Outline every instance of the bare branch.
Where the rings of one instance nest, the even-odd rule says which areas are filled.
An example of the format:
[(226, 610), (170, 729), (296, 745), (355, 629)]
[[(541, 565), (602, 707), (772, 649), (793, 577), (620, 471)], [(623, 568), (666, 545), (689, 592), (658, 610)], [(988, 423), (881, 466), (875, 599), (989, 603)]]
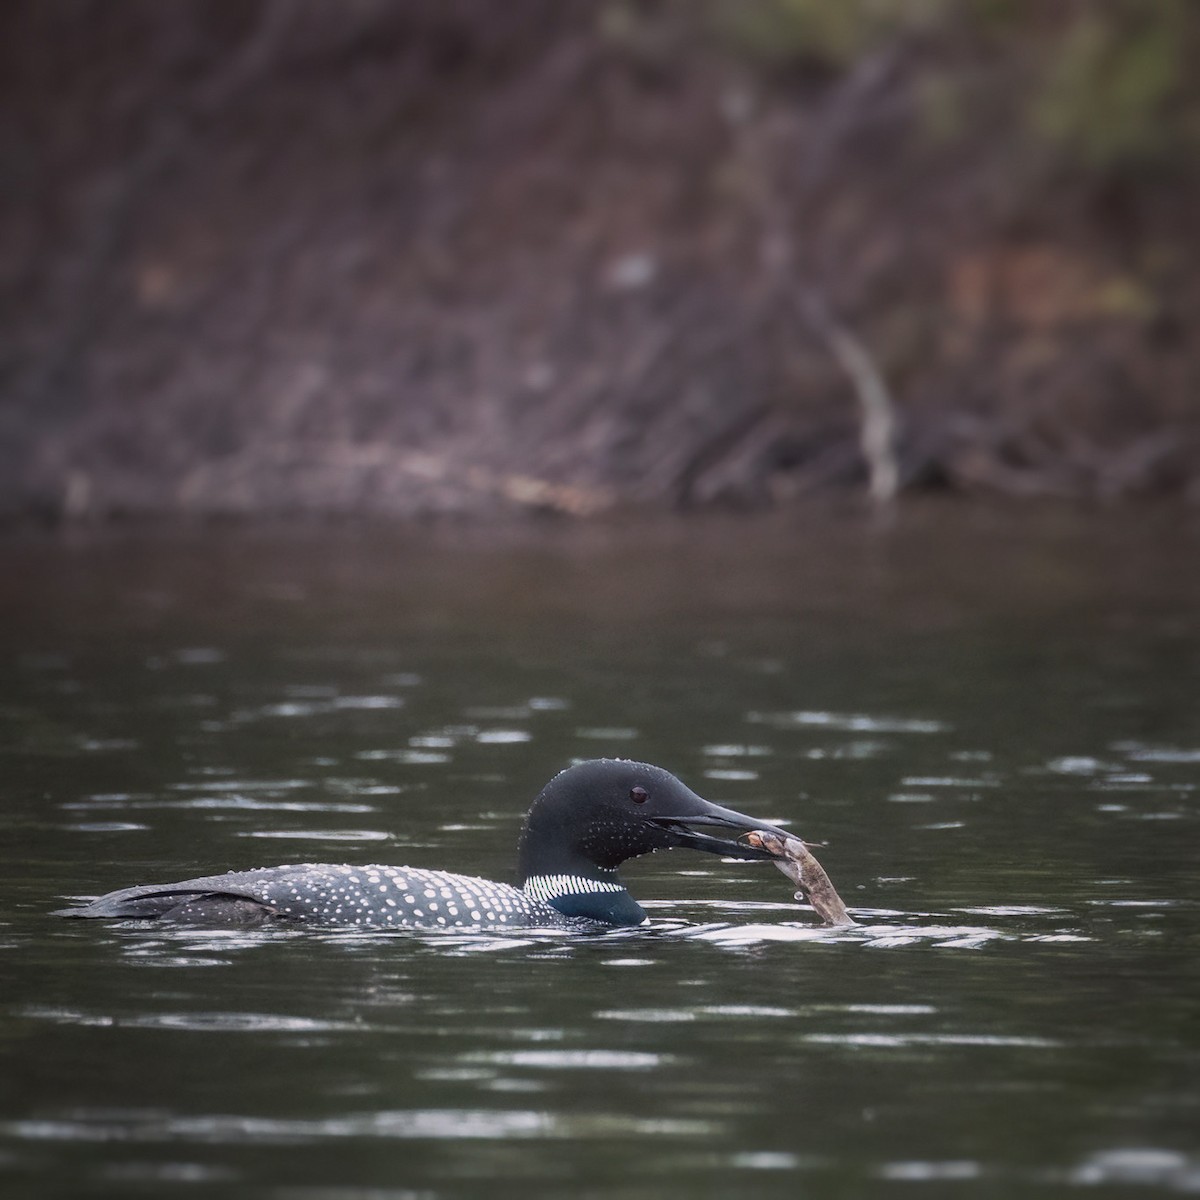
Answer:
[(797, 307), (806, 324), (822, 341), (849, 379), (857, 395), (861, 420), (860, 445), (869, 470), (869, 494), (875, 503), (889, 503), (894, 500), (899, 486), (899, 469), (896, 449), (897, 423), (895, 406), (884, 378), (863, 342), (834, 318), (823, 298), (814, 289), (802, 289), (796, 293)]

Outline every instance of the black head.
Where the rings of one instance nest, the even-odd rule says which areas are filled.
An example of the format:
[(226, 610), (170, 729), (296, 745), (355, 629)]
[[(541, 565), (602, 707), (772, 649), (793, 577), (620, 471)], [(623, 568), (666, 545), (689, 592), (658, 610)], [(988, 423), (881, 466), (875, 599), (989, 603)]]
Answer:
[(775, 830), (771, 825), (705, 801), (666, 770), (643, 762), (602, 759), (583, 762), (561, 772), (546, 785), (531, 807), (520, 836), (518, 855), (519, 879), (522, 884), (532, 876), (564, 874), (602, 878), (624, 861), (662, 848), (685, 847), (743, 859), (771, 859), (772, 854), (736, 841), (736, 837), (756, 829)]

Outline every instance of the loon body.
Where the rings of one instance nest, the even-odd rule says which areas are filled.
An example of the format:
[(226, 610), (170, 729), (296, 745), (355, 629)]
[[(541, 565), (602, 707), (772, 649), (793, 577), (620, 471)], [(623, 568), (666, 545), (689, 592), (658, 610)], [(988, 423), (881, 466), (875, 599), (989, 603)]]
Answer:
[[(639, 762), (601, 759), (580, 763), (556, 775), (536, 798), (526, 818), (518, 844), (518, 886), (450, 872), (389, 865), (308, 864), (262, 868), (201, 877), (168, 884), (136, 886), (112, 892), (86, 905), (60, 911), (63, 916), (120, 919), (160, 919), (210, 925), (249, 924), (283, 920), (324, 927), (461, 929), (468, 928), (595, 928), (640, 925), (648, 918), (621, 881), (617, 869), (622, 861), (661, 849), (687, 847), (744, 859), (768, 859), (777, 856), (734, 839), (753, 830), (782, 831), (732, 810), (706, 802), (664, 769)], [(694, 831), (693, 826), (708, 826), (734, 835), (725, 839)]]

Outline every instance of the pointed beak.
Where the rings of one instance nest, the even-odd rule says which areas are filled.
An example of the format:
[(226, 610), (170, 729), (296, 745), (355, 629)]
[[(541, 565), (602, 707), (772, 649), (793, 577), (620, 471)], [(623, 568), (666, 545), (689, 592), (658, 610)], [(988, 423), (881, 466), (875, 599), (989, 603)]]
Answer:
[[(771, 860), (778, 857), (765, 850), (751, 846), (737, 839), (753, 831), (762, 830), (776, 833), (784, 837), (793, 836), (768, 823), (735, 811), (700, 800), (696, 811), (675, 817), (665, 816), (650, 818), (652, 824), (665, 831), (670, 845), (694, 849), (746, 860)], [(696, 826), (717, 830), (734, 836), (719, 837), (695, 831)]]

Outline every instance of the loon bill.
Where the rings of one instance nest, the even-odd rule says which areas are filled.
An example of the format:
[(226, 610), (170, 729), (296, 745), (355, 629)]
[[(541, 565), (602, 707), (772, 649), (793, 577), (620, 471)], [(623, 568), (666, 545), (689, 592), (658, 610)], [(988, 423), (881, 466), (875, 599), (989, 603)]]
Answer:
[(121, 889), (85, 905), (61, 910), (58, 915), (87, 918), (160, 919), (204, 925), (252, 924), (283, 920), (320, 926), (374, 929), (405, 928), (619, 927), (643, 924), (649, 919), (621, 882), (617, 869), (626, 860), (658, 850), (685, 847), (741, 859), (773, 860), (775, 852), (736, 839), (755, 830), (789, 836), (753, 818), (705, 801), (663, 768), (633, 761), (604, 759), (582, 762), (559, 773), (541, 791), (526, 816), (518, 844), (518, 886), (445, 871), (389, 865), (308, 864), (262, 868)]

